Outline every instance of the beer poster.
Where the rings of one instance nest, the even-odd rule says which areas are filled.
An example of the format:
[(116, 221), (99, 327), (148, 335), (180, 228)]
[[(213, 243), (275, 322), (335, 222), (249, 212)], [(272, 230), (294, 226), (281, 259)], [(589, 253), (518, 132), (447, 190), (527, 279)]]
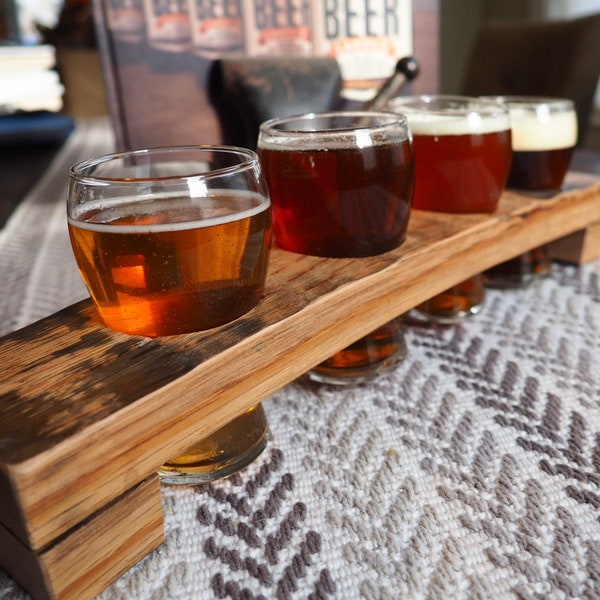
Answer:
[(251, 56), (269, 55), (274, 56), (308, 56), (313, 54), (311, 0), (245, 0), (244, 9), (245, 38), (246, 42), (245, 49), (247, 54)]
[(233, 56), (301, 57), (334, 56), (338, 62), (344, 83), (342, 93), (350, 101), (364, 102), (371, 98), (382, 82), (391, 75), (399, 58), (413, 54), (413, 0), (92, 0), (105, 76), (109, 106), (120, 149), (204, 143), (223, 143), (224, 135), (217, 107), (211, 97), (211, 71), (216, 60)]
[(344, 95), (350, 99), (364, 101), (369, 100), (383, 81), (391, 75), (399, 58), (413, 54), (413, 17), (411, 0), (368, 0), (359, 2), (358, 0), (312, 0), (313, 36), (314, 54), (334, 56), (338, 61), (344, 82)]
[(189, 0), (190, 15), (191, 19), (193, 48), (197, 55), (213, 59), (244, 51), (244, 37), (242, 13), (242, 0), (209, 1), (205, 0)]
[(249, 55), (293, 56), (334, 56), (338, 61), (345, 84), (343, 93), (347, 98), (363, 101), (370, 99), (379, 85), (392, 74), (398, 58), (413, 54), (413, 25), (412, 0), (245, 0), (244, 9), (245, 52)]
[(147, 34), (150, 44), (156, 48), (163, 48), (168, 51), (187, 51), (191, 44), (190, 16), (186, 0), (144, 0), (144, 8)]

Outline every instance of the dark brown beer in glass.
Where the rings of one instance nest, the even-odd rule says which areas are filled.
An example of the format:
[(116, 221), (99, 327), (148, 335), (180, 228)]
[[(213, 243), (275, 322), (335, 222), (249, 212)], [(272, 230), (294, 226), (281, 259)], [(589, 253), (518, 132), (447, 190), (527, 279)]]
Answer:
[[(560, 191), (569, 166), (578, 135), (577, 119), (573, 102), (566, 99), (529, 97), (523, 96), (508, 96), (494, 98), (509, 107), (512, 131), (513, 159), (506, 187), (527, 195), (534, 195), (541, 198), (551, 196)], [(551, 265), (547, 247), (538, 247), (494, 267), (485, 272), (485, 282), (489, 287), (506, 288), (521, 287), (550, 274)]]
[(555, 192), (559, 191), (571, 161), (574, 147), (551, 150), (529, 151), (513, 151), (513, 164), (508, 178), (507, 187), (515, 190), (526, 191), (542, 191)]
[(376, 255), (398, 247), (405, 237), (411, 200), (406, 191), (413, 179), (411, 143), (407, 140), (401, 143), (361, 148), (279, 150), (268, 147), (260, 150), (261, 161), (268, 181), (273, 204), (273, 225), (277, 242), (284, 248), (303, 254), (331, 257), (360, 257)]
[[(510, 123), (508, 111), (505, 107), (489, 100), (456, 96), (435, 96), (399, 97), (389, 102), (390, 109), (407, 115), (413, 134), (416, 173), (413, 209), (448, 213), (478, 213), (495, 211), (506, 183), (512, 156)], [(445, 323), (453, 323), (478, 312), (483, 304), (485, 293), (482, 276), (477, 275), (456, 285), (416, 307), (410, 314), (417, 319)]]
[(364, 147), (315, 148), (307, 147), (276, 147), (266, 144), (258, 149), (260, 158), (268, 183), (273, 205), (273, 227), (277, 243), (285, 249), (302, 254), (330, 257), (364, 257), (383, 253), (399, 246), (405, 238), (412, 197), (410, 192), (413, 179), (412, 148), (409, 140), (407, 136), (403, 140)]
[[(336, 258), (366, 257), (384, 253), (397, 247), (404, 241), (412, 204), (414, 173), (412, 142), (405, 117), (388, 113), (358, 111), (307, 115), (267, 121), (260, 128), (258, 151), (269, 187), (273, 209), (273, 227), (276, 241), (281, 247), (297, 253)], [(342, 384), (368, 380), (394, 367), (405, 357), (406, 348), (400, 320), (395, 319), (336, 354), (309, 372), (309, 376), (316, 381)]]
[[(213, 146), (159, 148), (121, 153), (82, 162), (71, 168), (67, 203), (68, 225), (73, 251), (81, 274), (100, 317), (108, 327), (127, 334), (153, 337), (179, 334), (212, 328), (232, 321), (252, 309), (263, 297), (271, 244), (270, 200), (256, 153), (247, 149)], [(161, 482), (191, 484), (214, 480), (231, 474), (247, 465), (265, 449), (268, 438), (268, 424), (261, 404), (255, 406), (159, 469)]]

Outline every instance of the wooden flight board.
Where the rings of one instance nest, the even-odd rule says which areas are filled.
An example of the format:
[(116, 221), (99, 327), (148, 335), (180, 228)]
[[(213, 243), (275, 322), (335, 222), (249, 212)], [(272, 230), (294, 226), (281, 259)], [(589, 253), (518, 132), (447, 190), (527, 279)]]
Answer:
[[(153, 476), (159, 466), (350, 343), (453, 284), (534, 247), (572, 235), (576, 241), (600, 227), (600, 180), (569, 175), (565, 191), (549, 199), (538, 199), (505, 192), (495, 214), (454, 215), (413, 210), (406, 241), (400, 248), (379, 256), (357, 259), (330, 259), (300, 255), (273, 248), (265, 297), (256, 308), (232, 323), (209, 331), (155, 339), (123, 335), (101, 325), (88, 299), (0, 339), (0, 522), (5, 530), (5, 540), (24, 547), (32, 560), (43, 557), (56, 542), (77, 535), (78, 529)], [(3, 566), (17, 578), (19, 572), (0, 554)], [(74, 597), (62, 592), (47, 597)]]
[(15, 537), (7, 527), (0, 523), (0, 563), (36, 600), (66, 599), (81, 600), (93, 598), (162, 543), (164, 539), (164, 533), (160, 484), (157, 476), (153, 475), (110, 503), (56, 540), (37, 551), (28, 547)]

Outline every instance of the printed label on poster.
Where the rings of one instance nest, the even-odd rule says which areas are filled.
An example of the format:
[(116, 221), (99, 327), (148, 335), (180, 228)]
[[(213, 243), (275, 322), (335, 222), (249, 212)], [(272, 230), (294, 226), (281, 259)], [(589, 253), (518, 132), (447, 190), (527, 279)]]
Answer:
[(244, 16), (246, 51), (247, 55), (296, 56), (308, 56), (313, 54), (313, 46), (311, 28), (311, 0), (244, 0)]
[(144, 0), (144, 6), (148, 39), (150, 45), (155, 48), (172, 51), (185, 51), (191, 46), (191, 39), (190, 16), (187, 0)]
[(411, 0), (312, 0), (312, 9), (314, 49), (316, 55), (329, 55), (337, 58), (344, 81), (343, 95), (350, 99), (364, 101), (371, 99), (377, 89), (393, 72), (399, 58), (413, 54), (413, 16)]
[(144, 22), (142, 0), (111, 0), (108, 6), (108, 23), (116, 38), (125, 42), (134, 43), (139, 42), (143, 39), (144, 33)]
[(243, 50), (242, 0), (189, 0), (192, 34), (192, 40), (195, 53), (206, 58), (216, 58)]

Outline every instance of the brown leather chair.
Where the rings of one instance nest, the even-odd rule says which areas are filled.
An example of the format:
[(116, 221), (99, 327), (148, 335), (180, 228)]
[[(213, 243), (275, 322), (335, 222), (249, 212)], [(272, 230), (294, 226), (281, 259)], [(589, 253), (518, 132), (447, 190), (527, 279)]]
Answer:
[(480, 30), (472, 47), (460, 92), (467, 95), (523, 95), (552, 96), (573, 99), (576, 108), (579, 124), (579, 145), (584, 141), (600, 72), (600, 14), (560, 21), (529, 22), (508, 20), (487, 22)]

